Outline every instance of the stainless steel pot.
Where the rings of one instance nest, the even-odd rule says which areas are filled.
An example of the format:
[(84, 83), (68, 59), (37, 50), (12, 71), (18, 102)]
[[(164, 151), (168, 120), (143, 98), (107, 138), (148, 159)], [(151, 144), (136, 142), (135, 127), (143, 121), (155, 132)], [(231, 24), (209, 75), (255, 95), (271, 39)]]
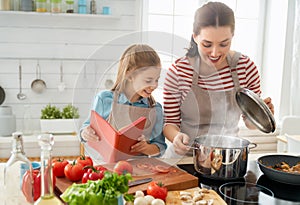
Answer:
[[(199, 173), (205, 177), (216, 179), (226, 179), (241, 178), (246, 174), (249, 149), (258, 146), (254, 143), (251, 143), (248, 140), (237, 137), (230, 136), (214, 135), (207, 135), (203, 136), (200, 136), (195, 139), (193, 147), (193, 155), (195, 170)], [(250, 148), (250, 143), (253, 146)]]

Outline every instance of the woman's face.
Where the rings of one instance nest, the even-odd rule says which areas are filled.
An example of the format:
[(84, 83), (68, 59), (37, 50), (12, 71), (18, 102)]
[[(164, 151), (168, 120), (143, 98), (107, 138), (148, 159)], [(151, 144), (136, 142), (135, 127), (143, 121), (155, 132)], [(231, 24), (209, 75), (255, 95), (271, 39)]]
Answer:
[(231, 42), (233, 35), (231, 31), (231, 27), (229, 26), (223, 26), (221, 27), (210, 27), (202, 28), (199, 35), (193, 35), (193, 37), (198, 46), (198, 50), (200, 54), (203, 59), (208, 65), (212, 65), (216, 67), (217, 69), (223, 67), (227, 65), (226, 56), (230, 50)]
[(145, 69), (139, 70), (141, 69), (136, 70), (132, 75), (130, 78), (132, 85), (134, 95), (134, 99), (130, 99), (134, 101), (137, 100), (141, 97), (145, 98), (150, 97), (151, 93), (158, 87), (158, 81), (160, 76), (161, 70), (161, 69), (162, 68), (153, 66), (154, 67), (148, 67)]

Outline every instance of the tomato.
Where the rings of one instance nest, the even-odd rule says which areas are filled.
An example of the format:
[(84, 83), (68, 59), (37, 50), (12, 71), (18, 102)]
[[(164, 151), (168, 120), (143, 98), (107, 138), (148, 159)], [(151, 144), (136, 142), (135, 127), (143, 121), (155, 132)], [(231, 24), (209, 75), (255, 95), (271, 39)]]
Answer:
[(170, 171), (169, 167), (161, 165), (156, 165), (155, 167), (155, 171), (162, 173), (168, 173)]
[(147, 190), (147, 194), (153, 196), (154, 198), (158, 198), (164, 200), (166, 199), (167, 195), (167, 189), (161, 182), (157, 182), (153, 181), (148, 185)]
[(66, 160), (62, 159), (58, 158), (60, 159), (53, 159), (52, 162), (52, 166), (53, 174), (57, 177), (63, 177), (65, 176), (64, 171), (65, 166), (70, 163)]
[(70, 164), (70, 163), (65, 166), (64, 171), (65, 176), (71, 181), (73, 181), (73, 182), (81, 180), (84, 174), (84, 172), (85, 172), (83, 167), (82, 164), (78, 163), (77, 164), (75, 160), (74, 160), (72, 164)]
[(78, 157), (77, 157), (76, 161), (78, 161), (76, 162), (82, 164), (83, 167), (88, 166), (93, 166), (93, 162), (91, 158), (91, 157), (83, 155), (82, 155)]
[(104, 176), (104, 172), (106, 171), (106, 167), (104, 170), (101, 165), (101, 167), (97, 167), (87, 166), (89, 167), (85, 167), (88, 168), (86, 172), (84, 174), (82, 178), (82, 183), (86, 183), (89, 180), (94, 180), (94, 181), (99, 179), (101, 180)]
[[(32, 185), (30, 177), (30, 172), (28, 169), (23, 176), (22, 181), (22, 191), (25, 197), (28, 202), (32, 203), (38, 199), (40, 197), (41, 193), (41, 175), (40, 170), (33, 170), (32, 174), (33, 178), (33, 188)], [(55, 175), (54, 177), (53, 175), (53, 187), (55, 187), (56, 179)], [(34, 198), (32, 200), (32, 192), (34, 196), (33, 196)], [(47, 181), (44, 183), (48, 183)]]
[(133, 172), (133, 168), (131, 164), (129, 162), (121, 160), (122, 161), (117, 162), (114, 167), (113, 172), (118, 173), (119, 175), (128, 173), (132, 174)]

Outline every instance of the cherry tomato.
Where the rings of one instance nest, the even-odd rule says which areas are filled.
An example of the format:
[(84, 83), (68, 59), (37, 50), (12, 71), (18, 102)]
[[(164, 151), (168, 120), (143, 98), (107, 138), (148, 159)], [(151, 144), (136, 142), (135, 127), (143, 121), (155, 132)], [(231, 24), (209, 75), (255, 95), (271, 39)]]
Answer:
[(88, 166), (93, 166), (93, 162), (91, 158), (91, 157), (83, 155), (82, 155), (78, 157), (77, 157), (76, 161), (78, 161), (76, 162), (82, 164), (83, 167)]
[(121, 160), (122, 161), (117, 162), (115, 165), (113, 170), (114, 172), (119, 174), (119, 175), (128, 173), (132, 174), (133, 172), (133, 168), (131, 164), (129, 162)]
[(101, 167), (98, 167), (98, 169), (96, 167), (88, 166), (84, 168), (88, 170), (84, 173), (84, 174), (82, 178), (82, 183), (86, 183), (89, 180), (96, 180), (100, 179), (101, 180), (104, 176), (104, 172), (107, 171), (101, 168), (103, 170), (98, 170)]
[(84, 170), (82, 164), (78, 163), (77, 164), (75, 160), (74, 160), (72, 164), (70, 164), (70, 163), (65, 166), (64, 170), (65, 176), (71, 181), (75, 181), (73, 182), (81, 180), (83, 176), (85, 171)]
[(161, 183), (163, 182), (157, 182), (153, 181), (148, 185), (147, 190), (147, 194), (153, 196), (154, 198), (158, 198), (164, 200), (166, 199), (167, 195), (167, 188)]
[(58, 158), (60, 159), (53, 159), (52, 162), (52, 166), (53, 174), (57, 177), (63, 177), (65, 176), (64, 171), (65, 166), (70, 163), (66, 160), (62, 159)]

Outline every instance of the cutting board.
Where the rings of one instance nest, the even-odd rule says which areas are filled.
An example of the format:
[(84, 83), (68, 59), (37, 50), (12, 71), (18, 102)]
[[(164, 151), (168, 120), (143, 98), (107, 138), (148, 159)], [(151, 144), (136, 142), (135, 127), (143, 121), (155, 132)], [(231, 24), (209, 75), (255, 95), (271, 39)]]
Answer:
[[(189, 192), (192, 194), (193, 197), (194, 191), (198, 191), (202, 190), (198, 187), (193, 188), (184, 190), (168, 191), (168, 194), (166, 200), (166, 204), (169, 205), (179, 205), (186, 204), (184, 205), (193, 204), (191, 203), (183, 203), (185, 202), (180, 199), (180, 191), (184, 191)], [(206, 200), (213, 199), (213, 205), (227, 205), (227, 203), (213, 190), (208, 190), (208, 193), (205, 193), (203, 199)]]
[[(134, 180), (137, 179), (141, 179), (151, 177), (155, 181), (162, 182), (170, 191), (175, 190), (186, 189), (198, 186), (198, 178), (194, 176), (179, 168), (170, 165), (158, 159), (154, 158), (142, 158), (144, 159), (139, 159), (127, 161), (133, 166), (133, 173), (132, 175)], [(57, 178), (56, 183), (55, 192), (58, 196), (65, 191), (73, 182), (72, 182), (66, 178)], [(142, 166), (145, 165), (149, 166), (154, 167), (158, 165), (166, 167), (169, 169), (169, 172), (163, 173), (156, 172), (149, 168)], [(145, 183), (147, 184), (138, 185), (130, 188), (128, 193), (135, 193), (137, 190), (146, 191), (149, 183)], [(115, 163), (105, 164), (103, 166), (109, 170), (113, 170)]]

